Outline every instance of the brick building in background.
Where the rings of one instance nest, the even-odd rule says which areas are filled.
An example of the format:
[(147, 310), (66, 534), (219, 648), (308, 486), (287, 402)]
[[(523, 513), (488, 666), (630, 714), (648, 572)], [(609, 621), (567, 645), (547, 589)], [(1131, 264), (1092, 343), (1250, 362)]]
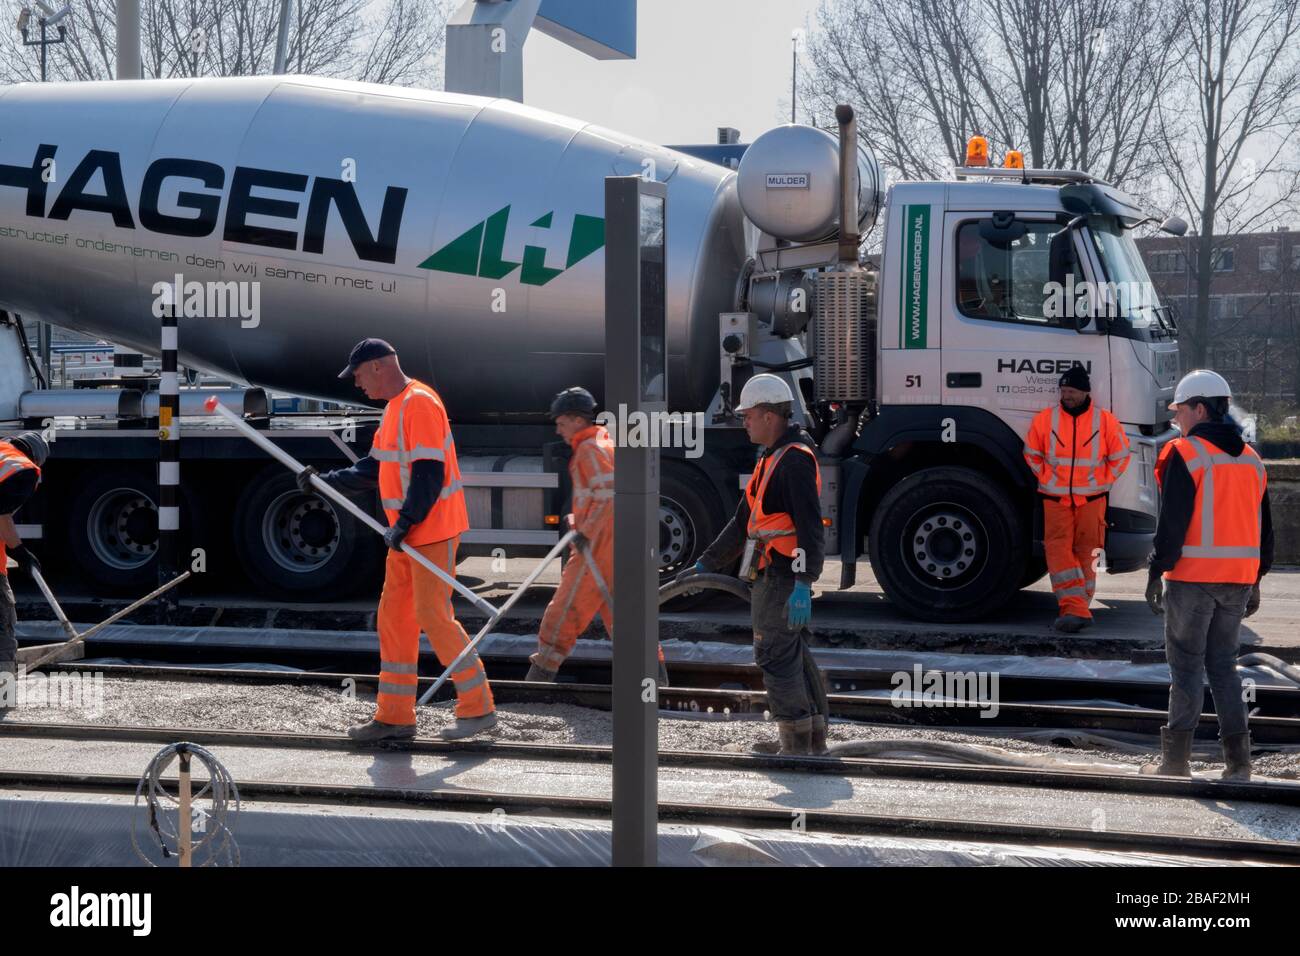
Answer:
[[(1287, 402), (1300, 405), (1300, 281), (1300, 232), (1283, 227), (1275, 231), (1243, 234), (1222, 238), (1211, 287), (1208, 364), (1226, 377), (1244, 405)], [(1139, 238), (1137, 243), (1162, 303), (1174, 306), (1181, 324), (1188, 325), (1195, 306), (1195, 274), (1185, 264), (1195, 253), (1191, 236)]]

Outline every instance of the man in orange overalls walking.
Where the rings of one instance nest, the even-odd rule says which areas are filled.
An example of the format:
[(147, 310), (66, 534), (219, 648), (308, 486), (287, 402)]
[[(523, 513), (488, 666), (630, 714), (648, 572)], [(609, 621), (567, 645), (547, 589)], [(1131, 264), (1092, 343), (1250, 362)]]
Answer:
[[(389, 548), (377, 618), (381, 658), (375, 719), (349, 730), (350, 738), (364, 742), (415, 737), (420, 629), (424, 630), (442, 666), (448, 666), (470, 641), (453, 613), (451, 586), (401, 552), (406, 542), (453, 578), (459, 536), (470, 527), (453, 438), (443, 403), (432, 387), (404, 375), (393, 347), (381, 339), (366, 339), (356, 345), (340, 378), (352, 377), (369, 398), (388, 402), (369, 455), (350, 467), (319, 476), (346, 494), (377, 489), (390, 526), (384, 537)], [(439, 733), (445, 740), (466, 738), (496, 725), (494, 703), (483, 665), (473, 652), (451, 676), (457, 694), (455, 725)], [(310, 477), (316, 470), (309, 467), (299, 473), (299, 487), (311, 494)]]
[(1074, 633), (1093, 623), (1089, 605), (1094, 595), (1097, 557), (1105, 543), (1107, 493), (1127, 467), (1130, 453), (1127, 439), (1114, 414), (1093, 404), (1088, 371), (1076, 364), (1059, 378), (1060, 402), (1039, 412), (1032, 422), (1025, 442), (1024, 457), (1036, 476), (1044, 510), (1044, 546), (1050, 579), (1060, 612), (1053, 627), (1060, 632)]
[[(539, 650), (531, 656), (527, 680), (553, 682), (562, 663), (571, 653), (579, 636), (599, 612), (608, 634), (613, 637), (612, 603), (614, 516), (614, 445), (605, 427), (595, 423), (596, 403), (590, 392), (578, 386), (557, 393), (549, 411), (556, 424), (556, 432), (572, 446), (569, 470), (572, 487), (573, 512), (568, 516), (570, 525), (578, 532), (573, 555), (564, 567), (559, 587), (544, 613), (539, 632)], [(659, 651), (659, 686), (669, 686), (662, 647)]]
[(22, 542), (12, 516), (35, 492), (40, 482), (41, 468), (48, 455), (49, 447), (38, 432), (26, 432), (12, 438), (0, 440), (0, 712), (16, 703), (17, 651), (15, 599), (8, 581), (7, 560), (12, 556), (23, 573), (41, 569), (39, 563)]

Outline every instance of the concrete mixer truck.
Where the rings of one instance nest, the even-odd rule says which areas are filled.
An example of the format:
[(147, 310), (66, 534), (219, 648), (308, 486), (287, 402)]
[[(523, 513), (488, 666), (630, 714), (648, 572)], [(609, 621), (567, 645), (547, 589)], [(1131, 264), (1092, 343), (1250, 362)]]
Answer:
[[(1179, 373), (1176, 331), (1171, 312), (1154, 298), (1131, 232), (1149, 217), (1122, 192), (1079, 171), (960, 166), (950, 181), (886, 183), (843, 109), (839, 135), (809, 126), (779, 126), (745, 146), (669, 148), (512, 102), (307, 77), (277, 77), (24, 85), (0, 89), (0, 420), (46, 428), (55, 442), (43, 497), (19, 518), (92, 583), (133, 588), (151, 578), (156, 542), (156, 395), (143, 386), (64, 390), (38, 388), (14, 316), (38, 319), (157, 354), (159, 289), (176, 291), (181, 364), (248, 385), (230, 396), (304, 461), (332, 466), (367, 451), (374, 416), (314, 417), (269, 414), (259, 387), (326, 400), (363, 401), (336, 372), (354, 341), (375, 334), (394, 343), (408, 371), (438, 388), (451, 414), (468, 486), (473, 546), (520, 548), (552, 542), (565, 498), (563, 454), (544, 415), (553, 392), (578, 383), (603, 394), (603, 178), (641, 174), (666, 184), (667, 365), (669, 407), (701, 423), (695, 446), (664, 448), (661, 517), (662, 573), (689, 565), (725, 522), (756, 459), (732, 406), (747, 378), (764, 370), (785, 376), (797, 397), (796, 414), (820, 443), (828, 554), (840, 556), (845, 587), (865, 554), (888, 599), (916, 617), (947, 622), (987, 615), (1044, 572), (1035, 486), (1020, 451), (1033, 412), (1054, 401), (1057, 375), (1075, 363), (1089, 369), (1097, 401), (1114, 410), (1132, 443), (1135, 460), (1111, 495), (1104, 566), (1119, 572), (1141, 565), (1156, 525), (1155, 458), (1172, 433), (1166, 408)], [(185, 418), (182, 431), (183, 529), (260, 587), (308, 598), (337, 594), (378, 564), (377, 543), (322, 501), (299, 496), (288, 473), (212, 422)], [(1079, 289), (1143, 289), (1089, 309)], [(859, 257), (860, 239), (873, 233), (879, 254)]]

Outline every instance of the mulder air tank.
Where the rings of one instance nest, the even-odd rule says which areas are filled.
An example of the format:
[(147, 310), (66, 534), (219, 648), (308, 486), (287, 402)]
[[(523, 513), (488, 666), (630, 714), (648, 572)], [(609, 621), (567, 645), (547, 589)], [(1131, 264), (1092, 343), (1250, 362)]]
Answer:
[(286, 392), (355, 401), (361, 394), (336, 376), (357, 339), (379, 335), (395, 344), (407, 372), (436, 386), (457, 422), (521, 422), (543, 418), (555, 391), (579, 384), (603, 396), (604, 177), (642, 174), (666, 183), (669, 385), (673, 409), (704, 409), (718, 384), (717, 313), (729, 311), (745, 253), (735, 173), (629, 136), (512, 102), (311, 77), (264, 77), (22, 85), (0, 89), (0, 307), (151, 353), (158, 351), (162, 282), (179, 291), (181, 363)]

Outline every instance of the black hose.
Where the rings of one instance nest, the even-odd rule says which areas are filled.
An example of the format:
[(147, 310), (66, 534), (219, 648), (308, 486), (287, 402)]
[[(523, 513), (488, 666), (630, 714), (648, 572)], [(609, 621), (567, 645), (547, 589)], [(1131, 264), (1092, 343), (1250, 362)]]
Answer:
[(1261, 665), (1272, 669), (1287, 679), (1300, 685), (1300, 667), (1286, 662), (1272, 655), (1261, 653), (1250, 653), (1237, 658), (1237, 665)]
[(754, 359), (749, 359), (750, 364), (756, 367), (775, 372), (791, 371), (813, 366), (815, 360), (810, 357), (805, 358), (783, 363), (770, 363), (764, 362)]
[(751, 599), (751, 591), (748, 585), (736, 578), (726, 575), (711, 573), (700, 573), (681, 580), (674, 580), (660, 587), (659, 592), (659, 602), (661, 606), (667, 601), (682, 594), (693, 591), (710, 590), (721, 590), (749, 603)]

